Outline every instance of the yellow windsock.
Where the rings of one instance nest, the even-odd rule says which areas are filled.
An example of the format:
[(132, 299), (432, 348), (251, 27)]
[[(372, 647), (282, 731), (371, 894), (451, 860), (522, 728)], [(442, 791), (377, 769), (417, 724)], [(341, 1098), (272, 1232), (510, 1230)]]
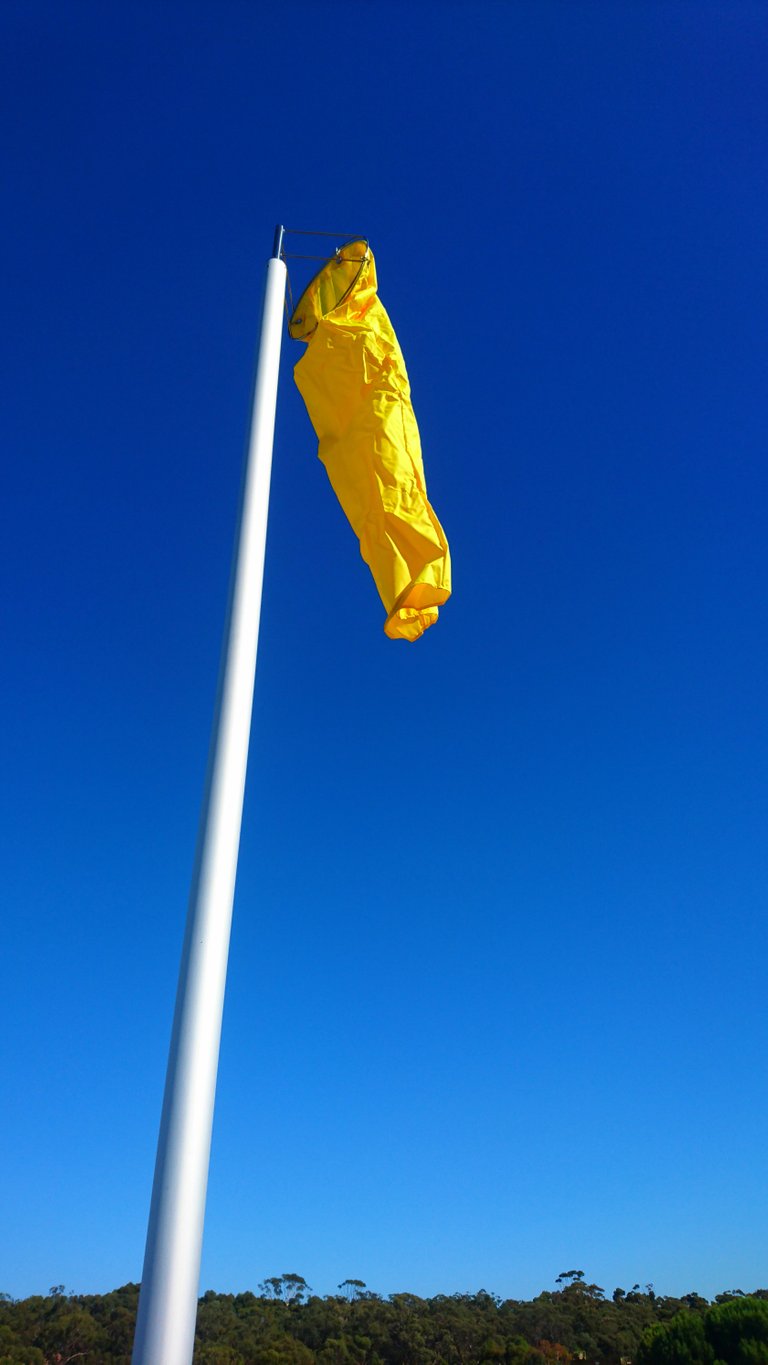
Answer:
[(343, 509), (360, 542), (361, 555), (370, 568), (387, 613), (384, 629), (389, 637), (416, 640), (436, 619), (451, 590), (450, 554), (445, 534), (427, 499), (420, 439), (404, 360), (388, 316), (378, 297), (374, 256), (364, 239), (346, 243), (313, 279), (298, 302), (289, 323), (289, 335), (308, 344), (293, 372), (319, 441), (319, 455)]

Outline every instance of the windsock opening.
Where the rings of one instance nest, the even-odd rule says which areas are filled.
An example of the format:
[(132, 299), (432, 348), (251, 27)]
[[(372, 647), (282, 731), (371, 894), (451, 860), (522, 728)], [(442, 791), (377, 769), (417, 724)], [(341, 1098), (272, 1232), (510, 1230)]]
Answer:
[(327, 261), (310, 282), (300, 297), (292, 313), (288, 326), (290, 336), (297, 340), (306, 340), (315, 330), (320, 320), (340, 306), (355, 287), (364, 271), (372, 262), (367, 240), (361, 238), (351, 240), (338, 249), (334, 256)]

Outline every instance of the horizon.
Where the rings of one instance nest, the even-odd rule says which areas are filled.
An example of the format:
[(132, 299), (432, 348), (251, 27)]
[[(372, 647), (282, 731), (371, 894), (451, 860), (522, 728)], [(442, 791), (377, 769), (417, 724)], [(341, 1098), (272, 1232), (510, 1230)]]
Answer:
[[(590, 1264), (605, 1292), (650, 1276), (672, 1296), (758, 1282), (765, 1260), (766, 834), (768, 760), (765, 321), (768, 14), (763, 4), (566, 0), (361, 6), (349, 22), (321, 3), (126, 4), (9, 0), (0, 19), (7, 128), (6, 221), (4, 643), (0, 868), (5, 912), (0, 984), (7, 1117), (0, 1137), (1, 1289), (25, 1298), (33, 1285), (118, 1286), (140, 1278), (170, 1030), (214, 700), (263, 284), (276, 222), (367, 231), (380, 289), (408, 367), (431, 501), (451, 544), (455, 587), (436, 624), (412, 645), (385, 639), (383, 606), (326, 477), (292, 373), (302, 347), (283, 336), (260, 645), (209, 1180), (201, 1284), (253, 1285), (280, 1264), (305, 1266), (312, 1284), (335, 1284), (334, 1264), (423, 1296), (472, 1283), (524, 1299), (558, 1266)], [(314, 270), (289, 260), (294, 299)]]
[[(297, 1307), (304, 1306), (310, 1298), (341, 1299), (350, 1302), (371, 1298), (386, 1302), (403, 1295), (428, 1301), (432, 1299), (489, 1297), (498, 1304), (509, 1302), (529, 1302), (544, 1294), (561, 1293), (571, 1287), (578, 1275), (561, 1273), (553, 1280), (554, 1288), (543, 1288), (530, 1297), (502, 1296), (483, 1286), (474, 1289), (439, 1291), (431, 1294), (415, 1295), (408, 1288), (379, 1292), (360, 1280), (349, 1278), (337, 1284), (336, 1289), (318, 1292), (297, 1272), (283, 1272), (280, 1276), (269, 1277), (252, 1289), (239, 1290), (235, 1296), (248, 1293), (273, 1303), (289, 1302), (274, 1291), (266, 1292), (269, 1279), (291, 1279), (300, 1281), (301, 1292), (308, 1296), (295, 1302)], [(576, 1286), (592, 1291), (606, 1302), (613, 1299), (617, 1293), (627, 1298), (646, 1298), (684, 1302), (691, 1297), (708, 1302), (763, 1296), (768, 1296), (768, 1287), (758, 1286), (746, 1291), (738, 1287), (721, 1290), (710, 1298), (692, 1288), (681, 1294), (663, 1293), (651, 1282), (634, 1284), (627, 1289), (616, 1285), (612, 1291), (591, 1281), (580, 1271), (581, 1279)], [(101, 1292), (69, 1290), (64, 1284), (50, 1286), (44, 1295), (38, 1291), (16, 1298), (9, 1296), (13, 1302), (35, 1297), (101, 1297), (127, 1289), (140, 1290), (141, 1281), (137, 1279)], [(231, 1296), (233, 1291), (201, 1286), (198, 1298), (202, 1299), (208, 1294)], [(345, 1286), (355, 1286), (351, 1294), (344, 1294)], [(571, 1280), (571, 1284), (558, 1284), (561, 1279)]]

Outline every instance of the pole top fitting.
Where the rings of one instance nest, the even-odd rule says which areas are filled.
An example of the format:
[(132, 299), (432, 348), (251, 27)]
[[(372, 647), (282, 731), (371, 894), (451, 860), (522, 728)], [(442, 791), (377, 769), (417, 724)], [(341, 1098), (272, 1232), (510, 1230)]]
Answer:
[(282, 249), (285, 230), (283, 224), (277, 224), (275, 230), (274, 242), (273, 246), (272, 257), (279, 259), (282, 257)]

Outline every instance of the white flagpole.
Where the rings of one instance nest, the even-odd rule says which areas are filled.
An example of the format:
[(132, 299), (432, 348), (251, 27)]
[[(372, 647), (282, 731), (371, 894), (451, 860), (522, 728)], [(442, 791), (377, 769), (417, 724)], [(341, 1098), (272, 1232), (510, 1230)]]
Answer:
[(193, 1353), (203, 1227), (226, 972), (248, 750), (260, 612), (286, 275), (281, 253), (283, 229), (278, 227), (267, 274), (251, 423), (217, 697), (179, 979), (158, 1146), (132, 1365), (190, 1365)]

